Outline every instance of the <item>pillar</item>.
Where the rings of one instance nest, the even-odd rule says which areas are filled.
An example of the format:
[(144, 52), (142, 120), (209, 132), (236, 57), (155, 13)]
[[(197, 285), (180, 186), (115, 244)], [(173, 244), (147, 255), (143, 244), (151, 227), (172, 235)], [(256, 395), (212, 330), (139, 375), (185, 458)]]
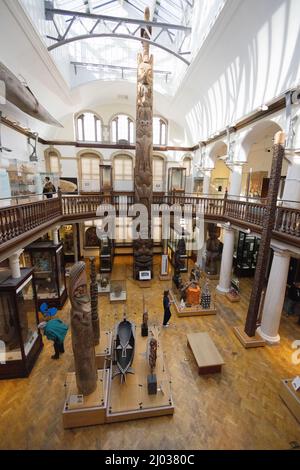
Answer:
[(9, 265), (11, 272), (12, 279), (13, 278), (19, 278), (21, 277), (20, 262), (20, 256), (23, 252), (24, 250), (22, 249), (20, 250), (19, 250), (9, 257)]
[(74, 260), (76, 264), (79, 260), (78, 251), (78, 245), (77, 228), (77, 224), (73, 224), (72, 226), (73, 232), (73, 237), (74, 255)]
[[(299, 154), (293, 154), (288, 157), (289, 162), (282, 199), (285, 201), (296, 201), (294, 202), (284, 202), (284, 206), (300, 207), (300, 156)], [(295, 202), (299, 203), (299, 204), (295, 204)]]
[(290, 253), (285, 251), (275, 250), (268, 282), (263, 309), (261, 324), (257, 331), (266, 342), (270, 344), (278, 344), (280, 341), (280, 337), (278, 333), (285, 295), (287, 279), (289, 270), (290, 258)]
[(56, 228), (52, 230), (52, 234), (53, 242), (55, 245), (59, 244), (59, 226), (56, 227)]
[(203, 183), (203, 194), (206, 195), (210, 194), (210, 187), (211, 175), (212, 169), (207, 169), (209, 170), (204, 170), (203, 173), (204, 178)]
[(230, 172), (229, 185), (228, 192), (229, 196), (239, 197), (241, 193), (242, 181), (242, 164), (232, 164), (234, 165), (230, 165)]
[(232, 274), (232, 269), (234, 246), (234, 231), (229, 223), (223, 224), (224, 234), (224, 242), (222, 256), (220, 274), (219, 283), (217, 287), (217, 292), (224, 293), (229, 292), (231, 284)]

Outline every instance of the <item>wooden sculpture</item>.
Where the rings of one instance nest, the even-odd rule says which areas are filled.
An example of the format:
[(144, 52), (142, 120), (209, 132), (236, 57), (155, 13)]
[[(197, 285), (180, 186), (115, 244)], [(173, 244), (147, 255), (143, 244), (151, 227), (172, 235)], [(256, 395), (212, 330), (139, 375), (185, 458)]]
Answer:
[(71, 321), (72, 345), (74, 357), (76, 378), (78, 393), (86, 396), (95, 391), (97, 383), (97, 373), (95, 355), (93, 327), (92, 328), (91, 305), (87, 285), (87, 279), (84, 262), (80, 261), (73, 266), (70, 271), (69, 286), (69, 294), (71, 305)]
[(148, 312), (145, 307), (145, 299), (143, 295), (143, 318), (141, 328), (141, 335), (144, 337), (148, 336)]
[(154, 370), (156, 365), (157, 357), (157, 353), (158, 343), (156, 338), (152, 335), (148, 340), (147, 351), (147, 357), (150, 369), (150, 373), (147, 377), (147, 383), (148, 393), (149, 395), (156, 394), (157, 392), (157, 381), (156, 374), (154, 374)]
[(94, 337), (94, 344), (98, 346), (100, 339), (100, 328), (98, 312), (98, 287), (96, 270), (95, 261), (95, 257), (90, 257), (90, 286), (91, 308), (92, 322)]

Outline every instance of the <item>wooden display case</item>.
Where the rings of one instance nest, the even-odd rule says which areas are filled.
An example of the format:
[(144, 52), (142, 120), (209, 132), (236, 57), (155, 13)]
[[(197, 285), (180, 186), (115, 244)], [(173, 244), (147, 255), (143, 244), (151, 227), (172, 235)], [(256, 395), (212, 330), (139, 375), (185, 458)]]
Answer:
[(30, 254), (31, 264), (34, 269), (33, 279), (37, 297), (38, 306), (45, 301), (49, 306), (54, 306), (58, 308), (62, 308), (67, 298), (66, 282), (65, 277), (65, 269), (62, 243), (56, 244), (50, 241), (40, 241), (29, 245), (26, 249)]
[(111, 272), (113, 267), (114, 253), (114, 241), (107, 237), (103, 237), (100, 241), (99, 249), (100, 267), (100, 273)]
[(36, 296), (33, 280), (33, 270), (28, 268), (21, 268), (21, 278), (12, 278), (8, 272), (1, 274), (0, 283), (0, 378), (10, 378), (27, 377), (32, 369), (43, 346), (42, 337), (37, 327), (38, 323), (38, 318)]

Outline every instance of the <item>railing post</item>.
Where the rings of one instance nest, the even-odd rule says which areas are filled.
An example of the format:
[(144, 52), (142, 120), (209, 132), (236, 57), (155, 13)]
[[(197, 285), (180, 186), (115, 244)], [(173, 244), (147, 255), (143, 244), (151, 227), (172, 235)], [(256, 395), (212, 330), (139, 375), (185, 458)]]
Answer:
[(58, 188), (57, 193), (59, 201), (59, 210), (61, 217), (63, 214), (63, 209), (62, 196), (62, 192), (60, 188)]

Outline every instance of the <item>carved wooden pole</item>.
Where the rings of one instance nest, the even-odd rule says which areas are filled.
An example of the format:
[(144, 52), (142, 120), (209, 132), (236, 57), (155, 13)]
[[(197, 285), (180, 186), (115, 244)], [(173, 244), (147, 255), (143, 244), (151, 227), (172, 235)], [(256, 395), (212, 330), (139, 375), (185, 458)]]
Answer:
[(92, 323), (94, 335), (94, 344), (97, 345), (99, 344), (100, 336), (100, 328), (98, 312), (98, 285), (96, 279), (96, 274), (95, 257), (90, 257), (90, 289), (91, 305)]
[(88, 395), (95, 391), (97, 384), (97, 374), (95, 354), (93, 329), (92, 324), (90, 299), (87, 286), (87, 279), (84, 262), (80, 261), (71, 268), (69, 282), (69, 296), (71, 304), (71, 321), (72, 345), (74, 357), (76, 381), (79, 394)]
[[(135, 198), (136, 202), (143, 204), (148, 208), (148, 214), (150, 218), (151, 211), (153, 178), (152, 171), (153, 137), (153, 57), (149, 52), (149, 43), (143, 41), (143, 52), (138, 54), (137, 85), (136, 129), (136, 156), (134, 182)], [(141, 29), (141, 36), (146, 39), (151, 39), (151, 28)], [(149, 8), (145, 8), (145, 21), (149, 21), (150, 17)]]
[(254, 280), (250, 300), (244, 332), (251, 337), (255, 336), (257, 321), (259, 310), (262, 291), (264, 287), (264, 283), (273, 228), (275, 223), (277, 198), (280, 181), (283, 157), (284, 157), (284, 153), (285, 133), (280, 131), (275, 134), (273, 150), (273, 157), (267, 201), (264, 213), (263, 226)]

